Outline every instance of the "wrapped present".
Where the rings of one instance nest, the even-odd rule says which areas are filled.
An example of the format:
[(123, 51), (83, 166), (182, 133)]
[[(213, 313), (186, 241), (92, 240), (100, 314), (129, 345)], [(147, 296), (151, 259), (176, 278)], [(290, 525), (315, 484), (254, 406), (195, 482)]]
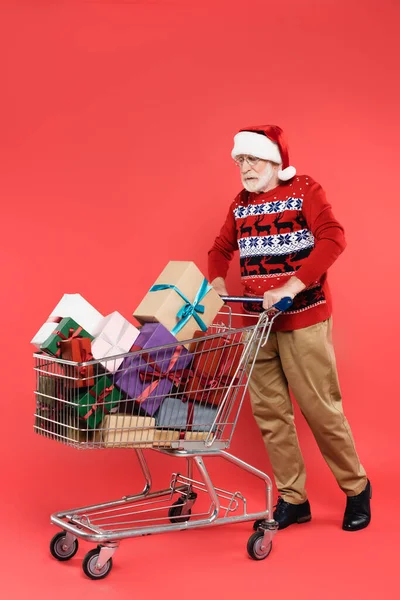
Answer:
[(233, 339), (222, 336), (214, 338), (207, 338), (203, 332), (198, 331), (193, 334), (197, 341), (192, 343), (189, 348), (194, 357), (189, 378), (181, 384), (180, 390), (186, 398), (213, 405), (220, 404), (230, 384), (236, 386), (242, 373), (239, 368), (240, 362), (244, 348), (243, 342), (239, 336)]
[(42, 326), (31, 341), (38, 349), (46, 341), (60, 322), (65, 317), (70, 317), (80, 324), (92, 336), (97, 328), (99, 323), (104, 317), (79, 294), (64, 294), (64, 295), (44, 324)]
[(223, 305), (221, 298), (207, 281), (193, 262), (181, 261), (170, 261), (166, 267), (133, 314), (141, 323), (148, 322), (158, 322), (165, 326), (178, 340), (189, 340), (196, 329), (200, 329), (205, 332)]
[[(91, 340), (88, 338), (73, 337), (70, 339), (60, 341), (61, 359), (79, 363), (84, 363), (93, 360), (93, 356), (91, 352)], [(94, 369), (93, 365), (74, 366), (72, 365), (64, 365), (65, 377), (66, 384), (72, 387), (89, 387), (95, 385), (94, 373)]]
[(204, 432), (192, 431), (190, 432), (186, 432), (184, 436), (184, 440), (187, 441), (206, 441), (207, 439), (211, 442), (214, 438), (214, 433), (209, 436), (208, 432)]
[(62, 408), (62, 403), (60, 402), (62, 387), (62, 379), (55, 373), (38, 374), (37, 379), (36, 402), (34, 429), (37, 434), (53, 437), (57, 430), (59, 418)]
[(93, 355), (96, 360), (105, 358), (101, 363), (106, 370), (112, 373), (116, 371), (123, 362), (123, 358), (110, 359), (110, 357), (129, 352), (139, 334), (141, 332), (128, 321), (119, 312), (113, 312), (101, 321), (96, 331), (94, 339), (92, 343), (92, 351)]
[(79, 337), (87, 338), (92, 341), (93, 337), (85, 330), (74, 319), (67, 317), (61, 320), (47, 339), (41, 344), (40, 349), (45, 352), (51, 354), (57, 358), (61, 356), (61, 342), (66, 342)]
[(155, 429), (154, 434), (154, 438), (153, 447), (171, 447), (173, 441), (179, 441), (180, 437), (180, 432), (176, 430), (160, 429)]
[(78, 410), (79, 416), (86, 420), (88, 429), (95, 429), (102, 420), (105, 415), (110, 412), (112, 408), (117, 406), (121, 398), (121, 393), (113, 384), (110, 378), (105, 375), (97, 378), (95, 385), (88, 391), (75, 396), (75, 400), (78, 405)]
[(156, 426), (171, 429), (185, 430), (207, 432), (213, 427), (215, 418), (216, 418), (218, 409), (210, 406), (205, 406), (189, 401), (184, 401), (177, 397), (166, 397), (163, 401), (159, 410), (156, 416)]
[(106, 447), (124, 447), (147, 448), (153, 446), (155, 427), (155, 422), (154, 418), (120, 414), (110, 414), (105, 417), (95, 432), (94, 441)]
[(49, 372), (48, 374), (38, 373), (37, 378), (37, 384), (36, 397), (37, 403), (43, 406), (56, 406), (62, 396), (63, 382), (62, 378), (64, 373), (59, 365), (55, 364), (55, 366), (59, 367), (55, 372)]
[[(134, 346), (136, 350), (147, 350), (147, 352), (126, 357), (114, 378), (115, 383), (128, 397), (136, 402), (148, 415), (153, 416), (163, 400), (170, 392), (173, 386), (180, 383), (183, 369), (189, 365), (192, 357), (186, 348), (176, 344), (176, 339), (163, 325), (155, 323), (148, 323), (143, 326)], [(175, 342), (174, 346), (167, 348), (162, 347)]]

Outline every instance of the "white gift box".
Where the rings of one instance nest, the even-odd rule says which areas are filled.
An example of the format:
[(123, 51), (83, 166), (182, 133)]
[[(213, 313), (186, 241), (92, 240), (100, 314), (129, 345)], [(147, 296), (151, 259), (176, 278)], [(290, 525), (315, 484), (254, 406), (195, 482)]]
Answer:
[[(139, 334), (139, 330), (128, 321), (119, 313), (116, 311), (103, 318), (99, 324), (95, 334), (95, 338), (92, 342), (92, 351), (93, 357), (97, 360), (104, 359), (129, 352)], [(108, 372), (115, 372), (123, 362), (123, 358), (106, 360), (101, 363)]]
[(97, 329), (100, 321), (105, 317), (99, 312), (79, 294), (65, 294), (50, 315), (46, 323), (45, 322), (30, 342), (38, 348), (46, 341), (56, 328), (58, 322), (65, 317), (69, 317), (76, 321), (80, 326), (90, 334), (93, 335)]

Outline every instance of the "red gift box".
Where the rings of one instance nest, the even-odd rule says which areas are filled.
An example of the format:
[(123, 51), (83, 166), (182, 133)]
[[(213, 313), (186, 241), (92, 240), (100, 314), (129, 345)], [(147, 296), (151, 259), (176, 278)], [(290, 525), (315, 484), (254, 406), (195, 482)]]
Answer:
[[(60, 342), (61, 359), (81, 363), (88, 362), (94, 359), (91, 353), (91, 340), (87, 338), (74, 337)], [(76, 388), (89, 387), (95, 385), (93, 365), (80, 366), (64, 365), (67, 386)]]
[(202, 340), (207, 334), (197, 330), (193, 336), (199, 340), (191, 344), (189, 351), (194, 354), (194, 358), (189, 375), (183, 389), (183, 395), (187, 398), (200, 402), (212, 405), (218, 405), (222, 400), (230, 384), (234, 385), (238, 382), (241, 375), (241, 371), (236, 372), (239, 366), (243, 351), (245, 345), (238, 339), (234, 340), (221, 336), (215, 338)]

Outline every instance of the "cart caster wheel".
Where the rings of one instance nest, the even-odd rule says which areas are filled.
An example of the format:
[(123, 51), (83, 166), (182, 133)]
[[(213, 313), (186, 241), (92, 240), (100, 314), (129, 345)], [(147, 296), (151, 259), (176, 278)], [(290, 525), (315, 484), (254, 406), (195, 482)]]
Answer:
[(172, 524), (173, 523), (177, 523), (186, 522), (190, 520), (191, 513), (191, 509), (188, 509), (187, 513), (182, 515), (182, 511), (184, 507), (184, 500), (181, 498), (179, 498), (168, 511), (168, 516)]
[(97, 580), (105, 578), (110, 572), (112, 568), (112, 558), (110, 558), (100, 570), (96, 567), (100, 552), (100, 547), (97, 548), (92, 550), (87, 553), (83, 560), (82, 568), (86, 576), (93, 580)]
[(248, 541), (247, 547), (247, 551), (250, 557), (255, 560), (263, 560), (268, 557), (272, 549), (272, 541), (263, 548), (262, 547), (264, 533), (260, 531), (257, 531), (251, 535)]
[(78, 549), (78, 541), (79, 540), (75, 539), (71, 547), (67, 548), (65, 544), (66, 540), (66, 533), (67, 532), (63, 531), (56, 534), (52, 539), (50, 543), (50, 551), (53, 557), (59, 561), (66, 561), (71, 559), (77, 553)]

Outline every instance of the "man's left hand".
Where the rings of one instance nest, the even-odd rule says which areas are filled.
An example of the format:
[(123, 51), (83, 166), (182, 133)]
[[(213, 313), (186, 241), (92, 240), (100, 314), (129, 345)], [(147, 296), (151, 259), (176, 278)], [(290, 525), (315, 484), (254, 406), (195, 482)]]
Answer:
[(264, 293), (264, 297), (263, 308), (267, 310), (271, 309), (274, 305), (285, 297), (289, 297), (292, 299), (301, 291), (306, 288), (301, 280), (294, 276), (284, 285), (278, 288), (269, 290)]

